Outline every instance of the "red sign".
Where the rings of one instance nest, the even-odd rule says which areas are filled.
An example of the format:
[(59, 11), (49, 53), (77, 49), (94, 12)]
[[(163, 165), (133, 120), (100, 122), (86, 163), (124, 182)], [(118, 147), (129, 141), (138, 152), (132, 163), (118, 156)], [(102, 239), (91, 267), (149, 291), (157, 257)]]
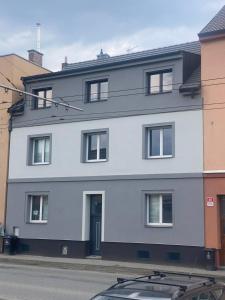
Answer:
[(215, 203), (215, 199), (212, 197), (207, 197), (207, 204), (206, 202), (207, 207), (214, 207)]

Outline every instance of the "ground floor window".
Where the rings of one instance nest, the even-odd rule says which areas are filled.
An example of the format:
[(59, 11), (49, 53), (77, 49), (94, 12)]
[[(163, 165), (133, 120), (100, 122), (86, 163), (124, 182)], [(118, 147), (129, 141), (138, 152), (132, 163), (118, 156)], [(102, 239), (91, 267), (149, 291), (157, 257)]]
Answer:
[(48, 220), (48, 196), (46, 195), (29, 195), (29, 221), (32, 223), (46, 223)]
[(172, 194), (166, 194), (168, 193), (164, 194), (148, 194), (146, 195), (147, 205), (147, 225), (154, 226), (172, 226), (173, 222), (172, 207)]

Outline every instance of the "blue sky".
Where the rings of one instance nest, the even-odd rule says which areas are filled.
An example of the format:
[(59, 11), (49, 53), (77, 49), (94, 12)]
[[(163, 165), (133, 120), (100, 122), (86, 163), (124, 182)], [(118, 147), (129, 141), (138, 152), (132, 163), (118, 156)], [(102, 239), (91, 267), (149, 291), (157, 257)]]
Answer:
[(114, 55), (154, 48), (197, 39), (197, 34), (224, 4), (224, 0), (104, 0), (42, 0), (36, 1), (20, 0), (2, 1), (0, 13), (0, 54), (17, 53), (25, 57), (27, 56), (26, 50), (35, 48), (35, 22), (41, 22), (41, 50), (44, 54), (44, 60), (45, 66), (53, 70), (59, 70), (66, 55), (71, 63), (72, 62), (94, 59), (102, 47), (109, 55)]

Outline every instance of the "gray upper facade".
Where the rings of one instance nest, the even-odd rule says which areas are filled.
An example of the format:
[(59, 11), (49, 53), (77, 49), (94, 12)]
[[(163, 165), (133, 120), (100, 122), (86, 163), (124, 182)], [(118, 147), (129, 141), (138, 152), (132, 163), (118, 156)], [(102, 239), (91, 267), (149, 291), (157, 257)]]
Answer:
[[(200, 45), (198, 41), (184, 44), (172, 46), (130, 54), (113, 57), (101, 58), (91, 61), (65, 65), (62, 71), (22, 78), (27, 92), (33, 93), (38, 90), (52, 88), (52, 96), (55, 101), (64, 102), (82, 109), (84, 111), (78, 111), (71, 109), (67, 110), (63, 107), (55, 105), (40, 109), (34, 109), (32, 97), (27, 96), (24, 100), (24, 104), (21, 110), (21, 102), (9, 111), (17, 117), (13, 117), (13, 127), (19, 127), (30, 126), (68, 122), (77, 122), (98, 119), (119, 117), (189, 110), (197, 110), (202, 108), (202, 101), (200, 95)], [(172, 90), (155, 94), (149, 94), (149, 74), (159, 73), (166, 70), (172, 71)], [(91, 82), (96, 82), (104, 80), (108, 81), (108, 97), (102, 101), (87, 102), (87, 84)]]

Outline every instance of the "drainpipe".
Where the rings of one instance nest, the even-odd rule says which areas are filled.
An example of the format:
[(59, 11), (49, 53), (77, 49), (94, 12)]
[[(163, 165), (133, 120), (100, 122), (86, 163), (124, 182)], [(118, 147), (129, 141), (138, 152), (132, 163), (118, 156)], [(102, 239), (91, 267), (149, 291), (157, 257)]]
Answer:
[(6, 185), (5, 201), (4, 212), (4, 225), (3, 223), (5, 230), (6, 232), (6, 227), (7, 211), (7, 204), (8, 192), (8, 188), (9, 172), (9, 165), (10, 149), (11, 134), (12, 130), (12, 113), (10, 113), (9, 123), (8, 128), (9, 135), (8, 140), (8, 151), (7, 168)]

